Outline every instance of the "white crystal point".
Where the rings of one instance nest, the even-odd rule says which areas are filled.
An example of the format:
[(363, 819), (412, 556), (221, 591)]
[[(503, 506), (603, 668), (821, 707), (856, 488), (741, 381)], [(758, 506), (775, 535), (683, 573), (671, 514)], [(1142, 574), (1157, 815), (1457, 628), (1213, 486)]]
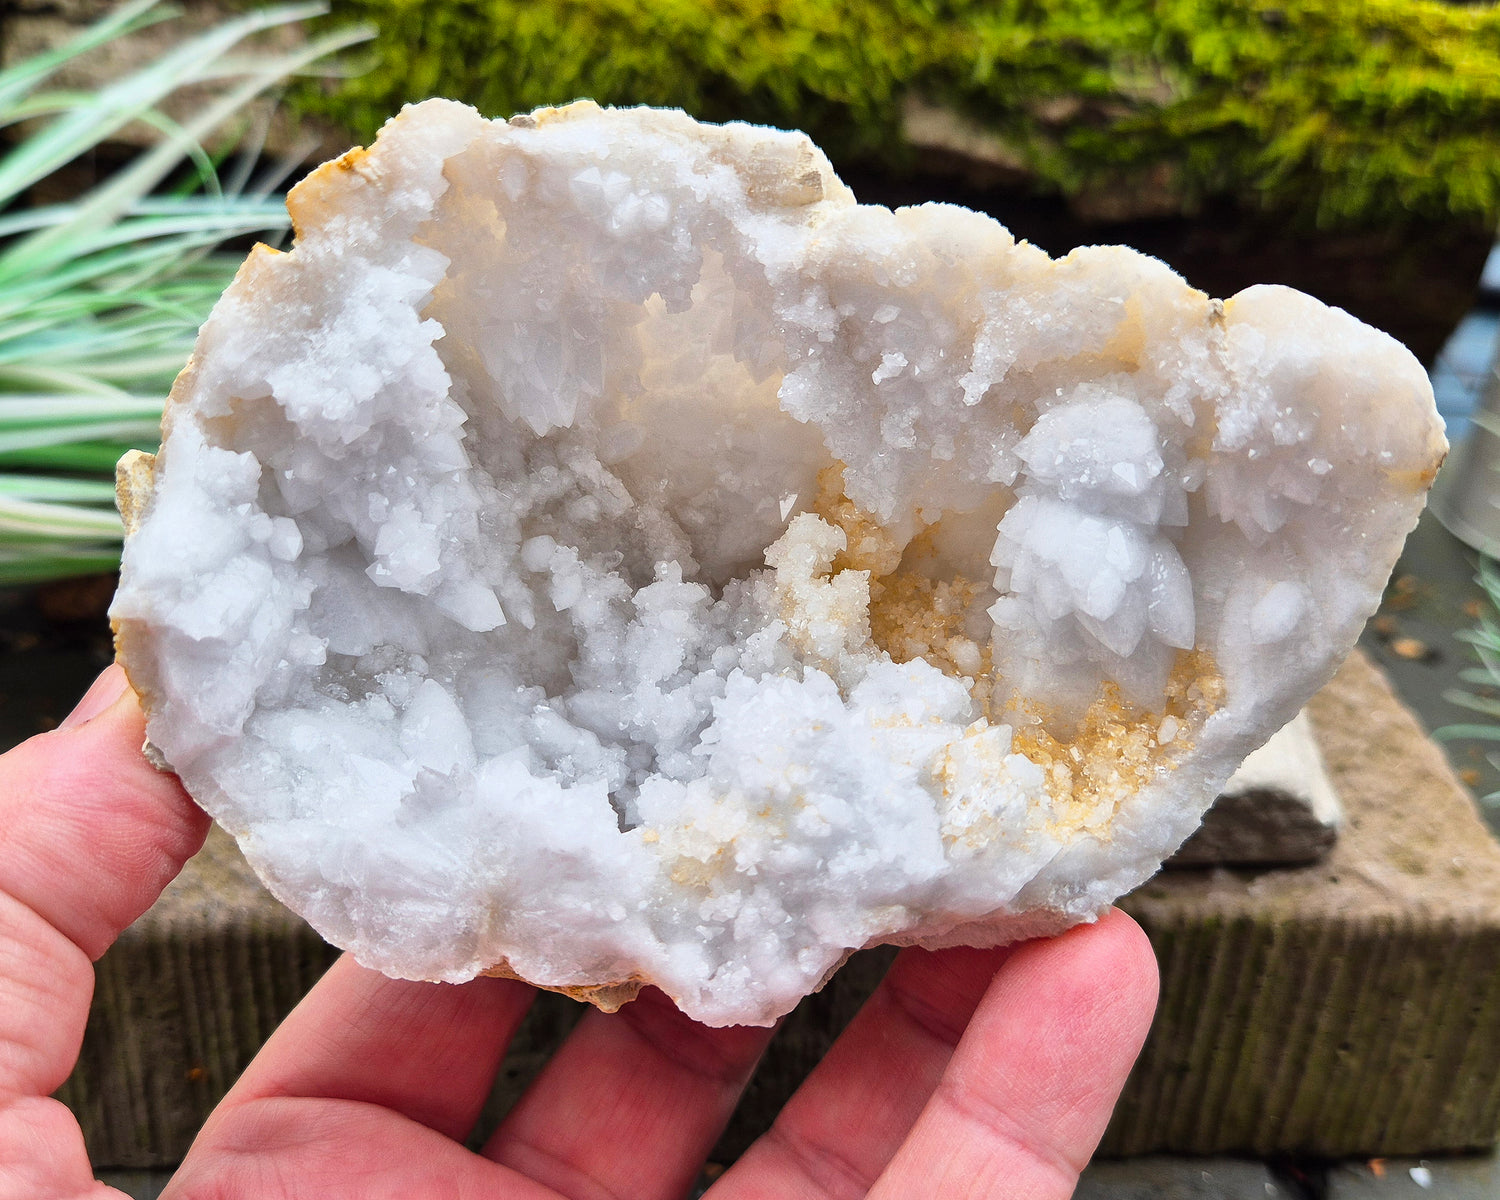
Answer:
[(818, 986), (851, 949), (879, 943), (993, 944), (1093, 919), (1182, 842), (1233, 768), (1329, 677), (1371, 610), (1445, 448), (1425, 373), (1392, 339), (1284, 287), (1253, 288), (1220, 305), (1157, 262), (1123, 248), (1083, 248), (1056, 262), (989, 219), (949, 206), (859, 207), (805, 136), (582, 103), (500, 123), (434, 100), (407, 110), (375, 143), (319, 170), (293, 192), (294, 251), (255, 250), (214, 312), (171, 396), (160, 455), (122, 464), (122, 502), (132, 528), (114, 612), (121, 656), (148, 707), (150, 743), (239, 842), (275, 894), (366, 964), (396, 976), (457, 981), (497, 971), (614, 1006), (649, 982), (709, 1024), (769, 1023)]

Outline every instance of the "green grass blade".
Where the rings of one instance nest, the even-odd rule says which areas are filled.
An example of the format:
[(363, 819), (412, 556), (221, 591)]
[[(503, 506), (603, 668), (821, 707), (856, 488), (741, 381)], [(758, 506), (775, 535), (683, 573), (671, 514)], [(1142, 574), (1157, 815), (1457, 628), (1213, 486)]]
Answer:
[(183, 157), (197, 147), (199, 139), (234, 115), (258, 95), (294, 71), (364, 38), (362, 32), (339, 32), (310, 42), (298, 51), (264, 61), (248, 80), (230, 91), (106, 183), (95, 189), (68, 222), (33, 234), (0, 257), (0, 283), (18, 273), (45, 270), (51, 263), (71, 256), (71, 239), (78, 233), (95, 229), (121, 215), (176, 167)]
[(96, 542), (124, 536), (120, 518), (116, 511), (78, 505), (28, 500), (0, 494), (0, 536), (10, 540), (22, 538), (41, 540), (78, 539)]
[(1500, 741), (1500, 725), (1466, 724), (1455, 724), (1441, 727), (1432, 731), (1431, 736), (1437, 740), (1449, 740), (1466, 739), (1492, 741)]
[(23, 363), (0, 366), (0, 393), (10, 393), (18, 399), (41, 396), (52, 397), (76, 394), (105, 397), (118, 400), (127, 398), (129, 393), (119, 387), (102, 381), (93, 375), (82, 375), (50, 366)]
[(187, 41), (135, 73), (100, 89), (89, 103), (82, 104), (11, 151), (0, 164), (0, 204), (7, 203), (20, 192), (93, 147), (155, 105), (170, 92), (201, 74), (205, 63), (213, 61), (249, 35), (313, 16), (323, 11), (319, 4), (299, 4), (259, 10), (228, 22)]
[(64, 445), (71, 442), (108, 440), (115, 443), (155, 445), (159, 437), (159, 420), (154, 422), (100, 422), (66, 428), (51, 427), (0, 433), (0, 455), (14, 455), (20, 452)]
[[(33, 119), (66, 113), (91, 101), (92, 93), (48, 93), (32, 98), (0, 117), (0, 128)], [(213, 161), (201, 145), (194, 140), (184, 150), (197, 169), (196, 186), (204, 188), (213, 196), (221, 193)], [(156, 109), (147, 109), (135, 119), (169, 138), (178, 138), (181, 128), (180, 123)]]
[[(0, 397), (0, 455), (8, 456), (76, 443), (108, 443), (115, 447), (134, 444), (153, 445), (158, 441), (162, 399), (133, 396), (114, 398), (93, 396), (53, 397)], [(98, 469), (98, 453), (87, 453), (88, 470)], [(51, 465), (79, 468), (76, 454), (71, 461), (53, 461)]]
[(63, 397), (51, 395), (22, 395), (18, 396), (0, 396), (0, 432), (43, 425), (106, 420), (136, 420), (160, 414), (161, 404), (160, 398), (128, 395)]
[(120, 456), (132, 449), (153, 451), (159, 443), (159, 429), (153, 428), (148, 436), (126, 441), (117, 440), (83, 441), (0, 453), (0, 470), (48, 470), (112, 474)]
[[(107, 245), (116, 232), (127, 227), (141, 231), (140, 236), (160, 236), (180, 231), (209, 230), (218, 222), (247, 222), (257, 218), (267, 220), (270, 226), (289, 223), (281, 197), (245, 196), (231, 194), (220, 196), (191, 195), (168, 197), (144, 197), (125, 212), (117, 225), (96, 231), (93, 241), (79, 244), (91, 248)], [(79, 209), (76, 203), (31, 208), (0, 216), (0, 238), (7, 238), (58, 225), (70, 220)]]
[(119, 547), (101, 546), (53, 546), (33, 547), (23, 550), (8, 549), (0, 542), (0, 586), (16, 587), (76, 576), (109, 572), (119, 568)]
[(37, 330), (28, 338), (0, 343), (0, 364), (34, 356), (65, 368), (70, 364), (78, 369), (97, 356), (126, 351), (138, 343), (156, 344), (165, 336), (174, 336), (182, 332), (187, 316), (177, 305), (149, 305), (139, 311), (113, 318), (109, 317), (90, 322), (60, 323), (45, 330)]
[(1443, 694), (1444, 699), (1452, 704), (1496, 718), (1500, 718), (1500, 700), (1480, 696), (1454, 689), (1448, 689)]
[[(133, 281), (135, 286), (171, 270), (178, 260), (173, 256), (220, 243), (219, 234), (209, 233), (186, 235), (172, 243), (123, 246), (101, 251), (64, 267), (54, 265), (52, 269), (38, 272), (23, 280), (0, 280), (0, 321), (14, 319), (23, 313), (35, 312), (40, 302), (86, 284), (107, 285), (110, 276), (120, 276), (122, 282), (105, 293), (116, 306), (129, 304), (135, 301), (124, 281)], [(100, 305), (99, 297), (80, 292), (76, 297), (79, 304)], [(0, 324), (0, 339), (5, 336), (6, 326)]]
[(83, 480), (47, 475), (32, 475), (0, 473), (0, 496), (51, 503), (70, 503), (112, 506), (115, 502), (115, 490), (112, 484), (98, 480)]
[(132, 0), (83, 31), (76, 37), (57, 49), (32, 56), (0, 72), (0, 113), (16, 104), (36, 85), (65, 63), (111, 41), (115, 38), (176, 15), (171, 8), (150, 14), (160, 0)]
[(164, 395), (191, 352), (193, 341), (191, 330), (182, 332), (180, 338), (129, 356), (113, 357), (101, 362), (88, 364), (88, 374), (94, 382), (107, 386), (124, 387), (139, 391), (148, 390)]

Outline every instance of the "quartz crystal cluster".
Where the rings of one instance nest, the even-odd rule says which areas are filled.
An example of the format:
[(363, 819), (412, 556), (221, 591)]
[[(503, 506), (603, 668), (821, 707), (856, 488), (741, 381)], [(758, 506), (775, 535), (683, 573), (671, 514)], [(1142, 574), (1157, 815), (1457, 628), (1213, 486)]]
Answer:
[(1371, 610), (1445, 448), (1424, 372), (1403, 348), (1340, 311), (1277, 286), (1211, 301), (1158, 262), (1123, 248), (1084, 248), (1056, 262), (985, 217), (946, 205), (860, 207), (805, 136), (583, 103), (494, 123), (453, 102), (429, 101), (389, 124), (373, 147), (324, 166), (293, 192), (294, 250), (255, 250), (209, 320), (168, 404), (161, 452), (122, 463), (122, 506), (131, 530), (113, 613), (121, 657), (148, 708), (151, 749), (231, 832), (274, 893), (363, 962), (395, 976), (456, 981), (501, 972), (614, 1006), (650, 982), (708, 1023), (770, 1023), (863, 945), (997, 943), (1092, 919), (1183, 841), (1232, 769), (1329, 677)]

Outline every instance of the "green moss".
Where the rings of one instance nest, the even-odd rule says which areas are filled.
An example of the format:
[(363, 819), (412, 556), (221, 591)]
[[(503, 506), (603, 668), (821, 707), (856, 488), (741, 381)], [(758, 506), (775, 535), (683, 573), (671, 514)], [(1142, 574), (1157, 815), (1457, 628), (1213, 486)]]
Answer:
[(501, 116), (586, 95), (605, 103), (674, 105), (708, 120), (741, 119), (806, 129), (840, 162), (877, 160), (898, 168), (907, 160), (899, 129), (903, 100), (909, 93), (956, 106), (994, 130), (1021, 155), (1042, 187), (1069, 193), (1112, 187), (1168, 162), (1185, 206), (1219, 195), (1333, 226), (1380, 224), (1416, 217), (1494, 221), (1500, 214), (1500, 10), (1494, 4), (1454, 6), (1430, 0), (803, 0), (794, 5), (775, 0), (334, 0), (334, 18), (373, 20), (380, 29), (372, 70), (330, 91), (306, 90), (300, 102), (368, 136), (404, 102), (442, 93)]

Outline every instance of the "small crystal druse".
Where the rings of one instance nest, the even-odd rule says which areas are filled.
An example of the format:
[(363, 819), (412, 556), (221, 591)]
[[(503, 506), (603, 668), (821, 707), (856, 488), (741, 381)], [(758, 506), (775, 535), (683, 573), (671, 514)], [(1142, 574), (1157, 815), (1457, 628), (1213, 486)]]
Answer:
[(572, 106), (500, 123), (435, 100), (408, 110), (375, 143), (322, 168), (293, 192), (294, 251), (255, 250), (210, 319), (170, 399), (161, 454), (122, 463), (122, 504), (131, 528), (114, 616), (121, 656), (148, 708), (152, 748), (232, 833), (275, 893), (365, 963), (397, 976), (452, 980), (503, 972), (613, 1006), (650, 982), (708, 1023), (769, 1022), (818, 985), (851, 949), (878, 943), (991, 944), (1087, 921), (1143, 878), (1190, 832), (1228, 774), (1333, 672), (1371, 609), (1445, 448), (1424, 372), (1399, 344), (1302, 294), (1268, 286), (1213, 302), (1158, 262), (1121, 248), (1085, 248), (1055, 262), (988, 219), (954, 207), (861, 208), (804, 136), (742, 126), (701, 126), (679, 113)]

